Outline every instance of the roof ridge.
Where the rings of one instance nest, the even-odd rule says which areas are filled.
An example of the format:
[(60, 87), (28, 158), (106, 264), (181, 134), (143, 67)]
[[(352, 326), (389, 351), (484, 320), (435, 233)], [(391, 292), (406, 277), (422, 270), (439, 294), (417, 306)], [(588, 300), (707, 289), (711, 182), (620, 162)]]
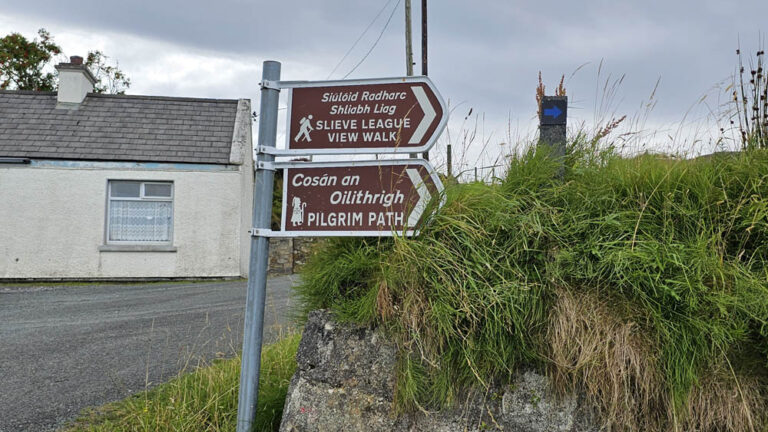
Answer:
[[(137, 99), (163, 101), (203, 102), (216, 103), (227, 103), (236, 104), (240, 99), (205, 98), (195, 97), (165, 96), (141, 95), (112, 94), (96, 93), (92, 92), (87, 94), (87, 98), (102, 98), (125, 99)], [(11, 95), (28, 95), (51, 96), (56, 96), (58, 92), (54, 91), (15, 90), (0, 90), (0, 95), (4, 94)]]
[(0, 94), (10, 94), (33, 95), (37, 95), (54, 96), (58, 93), (54, 91), (46, 91), (24, 90), (9, 90), (0, 90)]
[(167, 96), (137, 95), (115, 94), (93, 93), (88, 93), (86, 97), (125, 99), (145, 99), (149, 100), (172, 101), (199, 102), (233, 103), (238, 103), (239, 99), (229, 99), (209, 98), (189, 97)]

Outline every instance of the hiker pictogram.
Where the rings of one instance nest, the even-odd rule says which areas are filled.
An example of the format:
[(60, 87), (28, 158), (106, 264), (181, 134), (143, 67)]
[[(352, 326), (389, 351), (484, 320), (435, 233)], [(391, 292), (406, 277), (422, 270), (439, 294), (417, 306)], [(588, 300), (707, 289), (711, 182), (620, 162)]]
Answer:
[(310, 142), (312, 141), (310, 137), (309, 132), (314, 130), (311, 125), (311, 120), (313, 117), (311, 114), (307, 116), (302, 118), (299, 123), (300, 127), (299, 131), (294, 140), (298, 142), (303, 135), (305, 141)]

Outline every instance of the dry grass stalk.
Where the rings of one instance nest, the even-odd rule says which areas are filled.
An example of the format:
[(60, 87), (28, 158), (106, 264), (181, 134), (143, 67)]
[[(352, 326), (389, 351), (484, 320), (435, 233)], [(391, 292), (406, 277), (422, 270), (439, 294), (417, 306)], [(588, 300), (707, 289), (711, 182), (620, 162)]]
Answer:
[(542, 75), (540, 70), (538, 76), (538, 84), (536, 88), (536, 93), (537, 113), (537, 117), (541, 118), (541, 106), (543, 99), (545, 95), (545, 87), (542, 80)]
[(389, 289), (389, 286), (385, 279), (380, 281), (377, 296), (377, 311), (379, 316), (384, 320), (388, 320), (393, 317), (395, 312), (394, 308), (392, 295)]
[(599, 129), (595, 136), (594, 140), (596, 141), (601, 139), (605, 137), (611, 133), (615, 129), (625, 120), (627, 116), (625, 115), (617, 119), (612, 119), (608, 124), (603, 127)]
[(561, 288), (552, 312), (547, 335), (552, 365), (551, 370), (552, 381), (556, 390), (564, 394), (570, 392), (584, 392), (588, 402), (603, 421), (606, 430), (643, 431), (658, 431), (663, 429), (667, 417), (666, 408), (669, 404), (652, 345), (640, 327), (636, 323), (623, 321), (609, 306), (606, 301), (591, 293), (573, 293)]
[(551, 359), (551, 375), (554, 388), (560, 393), (583, 392), (589, 404), (602, 420), (606, 431), (760, 432), (768, 426), (768, 387), (754, 375), (746, 375), (732, 372), (725, 360), (704, 374), (701, 382), (692, 389), (683, 412), (675, 413), (655, 356), (656, 348), (639, 326), (609, 306), (608, 301), (590, 292), (574, 293), (561, 288), (551, 315), (547, 336)]
[(555, 92), (555, 96), (566, 96), (566, 91), (564, 85), (564, 75), (562, 75), (558, 87), (557, 87)]
[(699, 385), (694, 387), (689, 395), (686, 416), (683, 420), (679, 430), (695, 432), (724, 431), (742, 431), (757, 432), (765, 430), (768, 425), (768, 414), (765, 409), (768, 405), (768, 388), (755, 377), (732, 372), (725, 361), (720, 364), (713, 366), (712, 370), (705, 374)]
[[(539, 71), (538, 76), (538, 84), (536, 88), (537, 115), (540, 119), (541, 115), (541, 106), (543, 99), (545, 95), (545, 87), (543, 83), (541, 71)], [(566, 96), (566, 90), (564, 86), (564, 75), (562, 75), (558, 86), (555, 90), (555, 96)]]

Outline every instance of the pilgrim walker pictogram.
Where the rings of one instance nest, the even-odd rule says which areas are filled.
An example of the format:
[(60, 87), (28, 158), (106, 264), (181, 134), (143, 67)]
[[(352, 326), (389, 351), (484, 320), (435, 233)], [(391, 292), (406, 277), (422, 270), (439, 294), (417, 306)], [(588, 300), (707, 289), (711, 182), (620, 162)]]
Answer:
[(292, 198), (292, 211), (291, 222), (292, 226), (302, 225), (304, 221), (304, 210), (308, 204), (301, 201), (300, 197), (297, 196)]

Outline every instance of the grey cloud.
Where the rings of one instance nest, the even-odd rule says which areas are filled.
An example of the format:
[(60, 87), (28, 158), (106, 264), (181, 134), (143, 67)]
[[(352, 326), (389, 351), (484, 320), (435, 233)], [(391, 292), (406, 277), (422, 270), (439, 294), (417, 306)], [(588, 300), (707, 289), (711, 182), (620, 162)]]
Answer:
[[(497, 124), (505, 124), (508, 114), (527, 122), (535, 113), (533, 96), (539, 69), (551, 90), (563, 74), (569, 76), (580, 64), (589, 63), (567, 83), (575, 115), (591, 119), (597, 90), (607, 76), (627, 76), (613, 102), (618, 114), (633, 114), (661, 76), (657, 107), (653, 114), (675, 122), (711, 87), (734, 71), (734, 52), (739, 36), (748, 52), (757, 47), (758, 32), (768, 32), (768, 2), (761, 0), (730, 2), (708, 0), (543, 2), (491, 0), (482, 1), (432, 0), (429, 6), (429, 71), (445, 97), (457, 103), (463, 102), (492, 117)], [(2, 13), (23, 15), (43, 26), (52, 21), (94, 32), (124, 33), (165, 42), (189, 49), (214, 52), (219, 55), (252, 59), (271, 58), (285, 62), (284, 76), (294, 79), (324, 79), (386, 1), (296, 0), (267, 2), (186, 0), (117, 2), (112, 0), (38, 0), (33, 10), (26, 1), (5, 0)], [(351, 77), (403, 75), (404, 71), (402, 3), (376, 49)], [(359, 61), (375, 40), (386, 16), (387, 11), (334, 76), (341, 77)], [(414, 0), (414, 38), (417, 62), (419, 57), (419, 2)], [(328, 72), (312, 77), (302, 65), (311, 65), (312, 70)], [(603, 61), (601, 77), (596, 71)]]

